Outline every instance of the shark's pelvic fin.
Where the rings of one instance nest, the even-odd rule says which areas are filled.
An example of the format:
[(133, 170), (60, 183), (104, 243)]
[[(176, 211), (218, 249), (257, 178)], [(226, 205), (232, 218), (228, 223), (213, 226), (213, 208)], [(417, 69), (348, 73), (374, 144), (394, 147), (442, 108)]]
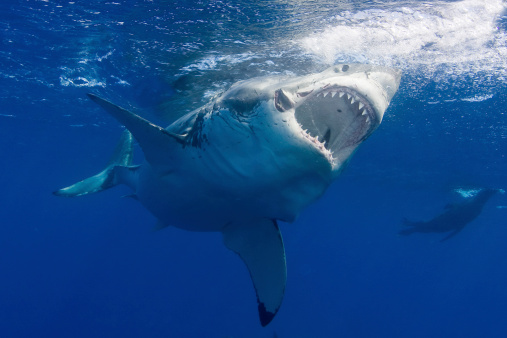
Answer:
[[(131, 112), (97, 96), (89, 93), (88, 97), (99, 105), (128, 129), (139, 143), (145, 155), (146, 159), (151, 165), (158, 166), (162, 166), (166, 167), (170, 163), (166, 163), (171, 159), (169, 155), (175, 143), (183, 144), (185, 141), (185, 136), (179, 135), (168, 131)], [(166, 156), (161, 156), (161, 154), (166, 154)]]
[[(120, 183), (125, 183), (131, 185), (125, 179), (121, 179), (118, 168), (127, 168), (132, 164), (133, 150), (133, 138), (131, 133), (127, 130), (125, 130), (110, 159), (105, 169), (99, 173), (70, 186), (56, 191), (54, 193), (55, 195), (69, 197), (79, 196), (98, 192), (112, 187)], [(137, 167), (131, 167), (131, 170)]]
[(281, 304), (285, 290), (286, 280), (286, 264), (284, 247), (282, 238), (277, 223), (273, 220), (263, 219), (255, 221), (229, 224), (223, 231), (224, 241), (225, 245), (240, 256), (247, 266), (251, 276), (257, 295), (259, 315), (262, 326), (269, 324), (277, 312)]

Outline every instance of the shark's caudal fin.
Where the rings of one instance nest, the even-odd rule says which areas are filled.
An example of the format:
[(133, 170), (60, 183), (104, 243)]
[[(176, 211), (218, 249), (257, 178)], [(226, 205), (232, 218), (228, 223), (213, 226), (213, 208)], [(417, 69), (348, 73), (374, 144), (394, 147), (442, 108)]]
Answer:
[(234, 223), (227, 226), (223, 232), (225, 245), (240, 256), (247, 266), (251, 276), (257, 295), (259, 315), (262, 326), (269, 324), (277, 312), (281, 304), (285, 290), (286, 280), (286, 264), (284, 247), (281, 235), (276, 221), (264, 219), (253, 222)]
[(134, 185), (125, 173), (135, 171), (135, 167), (130, 167), (133, 155), (133, 138), (131, 133), (126, 130), (123, 134), (110, 159), (105, 169), (99, 173), (70, 186), (56, 191), (54, 193), (55, 195), (69, 197), (79, 196), (98, 192), (112, 187), (120, 183), (125, 183), (129, 185)]
[(156, 168), (163, 171), (172, 165), (171, 153), (175, 144), (183, 144), (185, 141), (185, 136), (176, 134), (168, 131), (131, 112), (112, 103), (93, 94), (87, 94), (90, 99), (99, 105), (129, 130), (138, 142), (142, 149), (147, 161)]

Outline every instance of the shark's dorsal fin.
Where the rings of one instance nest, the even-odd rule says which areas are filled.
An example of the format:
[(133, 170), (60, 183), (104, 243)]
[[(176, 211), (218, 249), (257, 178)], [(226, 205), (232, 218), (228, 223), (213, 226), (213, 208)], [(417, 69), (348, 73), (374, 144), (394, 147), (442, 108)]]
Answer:
[[(176, 143), (182, 144), (186, 141), (184, 136), (172, 133), (131, 112), (97, 96), (89, 93), (88, 97), (99, 105), (129, 130), (140, 145), (145, 155), (147, 161), (154, 166), (166, 166), (170, 160), (170, 153)], [(160, 155), (165, 153), (165, 157)]]
[(285, 290), (286, 280), (286, 264), (284, 247), (282, 238), (276, 220), (261, 219), (260, 220), (229, 224), (223, 231), (224, 241), (225, 245), (240, 256), (247, 266), (251, 276), (257, 295), (259, 315), (262, 326), (269, 324), (277, 312), (281, 304)]

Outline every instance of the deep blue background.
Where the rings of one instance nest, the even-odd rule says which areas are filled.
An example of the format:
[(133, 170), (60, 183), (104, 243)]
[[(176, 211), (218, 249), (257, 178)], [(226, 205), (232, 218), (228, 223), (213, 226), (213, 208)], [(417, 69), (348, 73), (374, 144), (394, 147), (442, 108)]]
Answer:
[[(1, 3), (0, 152), (2, 159), (0, 182), (0, 337), (272, 337), (275, 331), (278, 337), (504, 337), (507, 333), (507, 262), (506, 195), (496, 195), (478, 218), (453, 239), (440, 244), (441, 234), (416, 234), (406, 238), (397, 236), (402, 218), (427, 219), (439, 213), (446, 204), (461, 198), (452, 190), (461, 187), (507, 187), (506, 97), (502, 71), (486, 69), (463, 77), (435, 78), (401, 63), (405, 76), (381, 126), (355, 155), (346, 171), (322, 199), (303, 212), (295, 224), (281, 224), (287, 254), (288, 280), (284, 302), (275, 320), (266, 329), (259, 326), (255, 296), (247, 270), (238, 257), (223, 247), (220, 233), (191, 233), (172, 228), (152, 232), (156, 220), (134, 200), (122, 198), (129, 190), (123, 186), (95, 195), (72, 199), (55, 198), (50, 192), (97, 172), (107, 161), (122, 128), (85, 98), (85, 92), (94, 91), (137, 109), (156, 121), (169, 121), (206, 101), (212, 88), (218, 92), (239, 79), (282, 72), (305, 73), (324, 69), (327, 65), (303, 53), (293, 41), (318, 32), (345, 10), (364, 14), (373, 9), (387, 13), (394, 10), (387, 1), (383, 4), (356, 1), (295, 3), (270, 1), (254, 3), (164, 1), (156, 4), (148, 1), (80, 4), (52, 1), (13, 1)], [(476, 102), (462, 101), (475, 95), (485, 98)], [(444, 75), (453, 69), (442, 64)], [(409, 8), (417, 3), (403, 2)], [(502, 34), (502, 20), (497, 23)]]

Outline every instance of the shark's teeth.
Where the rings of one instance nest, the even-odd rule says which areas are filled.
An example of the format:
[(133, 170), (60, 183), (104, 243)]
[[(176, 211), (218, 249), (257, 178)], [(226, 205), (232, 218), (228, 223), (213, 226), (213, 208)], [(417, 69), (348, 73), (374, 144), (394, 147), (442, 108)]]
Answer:
[(315, 96), (318, 97), (323, 93), (319, 93)]
[(365, 116), (366, 114), (367, 116), (367, 112), (365, 111), (363, 111), (361, 115)]
[(347, 93), (347, 99), (350, 100), (352, 96), (351, 95)]
[(326, 97), (329, 93), (330, 92), (325, 92), (324, 94), (323, 92), (323, 97)]
[(336, 92), (332, 92), (331, 95), (333, 98), (337, 93)]
[(359, 106), (358, 107), (360, 111), (364, 106), (364, 104), (360, 102), (359, 103)]
[(355, 100), (353, 96), (350, 100), (351, 100), (350, 102), (352, 105), (355, 101)]
[(339, 94), (339, 98), (343, 97), (345, 94), (344, 92), (340, 92)]
[(370, 122), (370, 118), (368, 115), (366, 118), (366, 122), (369, 123)]

